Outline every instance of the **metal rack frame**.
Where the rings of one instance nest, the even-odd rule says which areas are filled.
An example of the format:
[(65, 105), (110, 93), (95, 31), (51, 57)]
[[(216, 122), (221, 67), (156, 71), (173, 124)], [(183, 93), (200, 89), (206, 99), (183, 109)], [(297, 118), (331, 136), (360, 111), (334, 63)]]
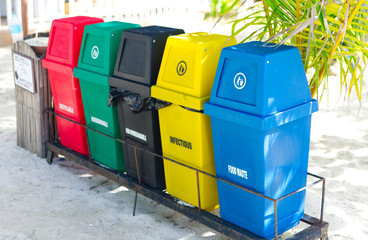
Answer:
[[(323, 221), (323, 217), (325, 193), (325, 178), (309, 173), (308, 175), (317, 179), (304, 187), (277, 199), (270, 198), (261, 194), (218, 177), (176, 161), (176, 160), (168, 158), (135, 146), (120, 139), (112, 137), (108, 135), (88, 127), (63, 116), (55, 113), (53, 109), (48, 109), (45, 114), (49, 114), (63, 118), (86, 128), (104, 135), (122, 143), (130, 146), (134, 148), (136, 167), (137, 169), (138, 181), (122, 173), (107, 167), (95, 161), (89, 157), (83, 155), (61, 145), (55, 138), (54, 134), (50, 137), (51, 141), (46, 143), (48, 151), (46, 161), (51, 164), (55, 153), (63, 156), (67, 159), (83, 166), (111, 180), (136, 192), (133, 210), (133, 217), (135, 214), (138, 193), (153, 200), (213, 229), (225, 235), (234, 239), (245, 239), (249, 240), (256, 239), (264, 239), (240, 227), (225, 220), (218, 216), (212, 214), (201, 209), (199, 185), (199, 173), (209, 176), (273, 202), (274, 207), (275, 227), (275, 238), (278, 238), (277, 213), (277, 205), (279, 201), (305, 190), (319, 183), (322, 183), (321, 204), (321, 209), (319, 219), (305, 214), (301, 221), (310, 226), (287, 239), (289, 240), (296, 239), (328, 239), (328, 223)], [(196, 172), (197, 180), (197, 190), (199, 207), (190, 207), (181, 205), (177, 203), (174, 197), (162, 191), (141, 183), (137, 154), (137, 150), (146, 152), (153, 155), (183, 166)], [(54, 126), (49, 125), (52, 130)]]

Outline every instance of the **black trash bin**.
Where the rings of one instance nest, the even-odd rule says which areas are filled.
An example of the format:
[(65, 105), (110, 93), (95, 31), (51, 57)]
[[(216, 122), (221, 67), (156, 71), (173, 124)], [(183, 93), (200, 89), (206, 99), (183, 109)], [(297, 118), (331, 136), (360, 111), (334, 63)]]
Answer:
[(183, 34), (184, 30), (157, 26), (142, 27), (144, 28), (126, 30), (122, 34), (120, 45), (115, 67), (114, 74), (109, 78), (109, 82), (111, 89), (110, 98), (111, 104), (117, 104), (122, 139), (129, 144), (123, 144), (126, 169), (127, 174), (136, 180), (138, 177), (135, 156), (137, 154), (140, 178), (142, 182), (155, 188), (161, 189), (165, 189), (165, 183), (162, 158), (153, 155), (147, 152), (139, 150), (135, 153), (133, 145), (148, 151), (162, 156), (162, 152), (157, 108), (158, 109), (167, 105), (163, 102), (151, 97), (151, 88), (156, 82), (167, 38), (172, 35)]

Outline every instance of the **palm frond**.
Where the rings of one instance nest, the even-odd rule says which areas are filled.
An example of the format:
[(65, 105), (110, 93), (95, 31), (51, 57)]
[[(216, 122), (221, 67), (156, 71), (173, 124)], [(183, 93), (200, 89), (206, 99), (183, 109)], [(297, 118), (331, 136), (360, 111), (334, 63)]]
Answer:
[[(340, 91), (345, 90), (349, 99), (354, 89), (359, 100), (361, 100), (363, 83), (363, 73), (366, 68), (368, 57), (368, 27), (368, 0), (355, 0), (357, 1), (346, 0), (341, 3), (337, 3), (332, 0), (264, 0), (254, 4), (254, 6), (245, 10), (245, 16), (231, 22), (232, 26), (232, 35), (237, 36), (250, 28), (253, 30), (239, 42), (244, 42), (254, 40), (258, 40), (280, 44), (286, 44), (293, 45), (299, 48), (305, 67), (306, 72), (312, 69), (314, 74), (310, 75), (309, 84), (312, 95), (317, 95), (317, 98), (321, 98), (328, 84), (328, 78), (331, 66), (335, 60), (341, 68), (340, 75)], [(318, 95), (318, 88), (321, 88), (321, 95)]]

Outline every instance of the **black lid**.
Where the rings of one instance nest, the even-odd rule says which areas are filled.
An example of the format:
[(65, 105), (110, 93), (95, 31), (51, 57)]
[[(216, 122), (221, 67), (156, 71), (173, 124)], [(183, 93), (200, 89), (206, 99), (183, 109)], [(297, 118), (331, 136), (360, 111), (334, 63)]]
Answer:
[[(167, 38), (171, 35), (183, 34), (185, 32), (181, 29), (177, 29), (159, 26), (150, 26), (146, 27), (131, 29), (123, 31), (121, 39), (114, 72), (114, 78), (120, 78), (150, 86), (155, 85), (157, 78)], [(124, 89), (130, 91), (134, 92), (134, 89)]]

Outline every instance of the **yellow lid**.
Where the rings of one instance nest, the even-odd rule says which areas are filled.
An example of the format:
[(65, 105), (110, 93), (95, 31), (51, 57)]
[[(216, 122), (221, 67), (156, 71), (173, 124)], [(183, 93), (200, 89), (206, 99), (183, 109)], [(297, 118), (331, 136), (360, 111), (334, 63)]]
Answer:
[(167, 40), (156, 85), (158, 87), (152, 87), (152, 96), (156, 98), (198, 110), (202, 110), (204, 102), (208, 101), (211, 91), (218, 63), (222, 48), (236, 44), (236, 39), (229, 36), (199, 32), (197, 33), (185, 34), (170, 36)]

